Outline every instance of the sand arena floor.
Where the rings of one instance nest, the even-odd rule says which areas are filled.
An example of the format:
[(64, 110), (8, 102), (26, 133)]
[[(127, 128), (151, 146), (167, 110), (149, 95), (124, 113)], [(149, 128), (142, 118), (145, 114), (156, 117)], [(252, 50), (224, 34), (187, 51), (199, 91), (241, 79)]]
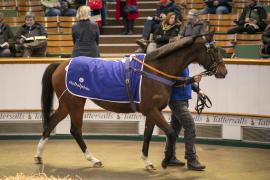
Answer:
[[(0, 140), (0, 177), (14, 175), (21, 172), (27, 175), (37, 174), (42, 168), (47, 175), (64, 177), (67, 175), (74, 177), (77, 175), (83, 179), (96, 180), (119, 180), (123, 179), (128, 180), (159, 179), (173, 180), (180, 179), (194, 180), (209, 179), (219, 179), (230, 180), (234, 179), (245, 180), (251, 179), (258, 180), (263, 179), (270, 180), (270, 149), (245, 148), (209, 145), (197, 145), (197, 151), (200, 159), (207, 167), (205, 171), (191, 171), (184, 167), (170, 167), (165, 170), (162, 169), (160, 163), (163, 157), (164, 142), (152, 142), (150, 146), (149, 158), (154, 164), (157, 170), (153, 171), (148, 171), (144, 170), (144, 163), (140, 158), (142, 142), (138, 141), (120, 141), (98, 140), (86, 140), (88, 147), (95, 156), (103, 162), (104, 167), (99, 169), (90, 167), (90, 163), (85, 159), (78, 146), (74, 140), (51, 140), (46, 144), (43, 156), (44, 166), (35, 165), (33, 159), (38, 141), (36, 140)], [(184, 155), (183, 151), (184, 147), (182, 143), (177, 143), (177, 157), (182, 160)]]

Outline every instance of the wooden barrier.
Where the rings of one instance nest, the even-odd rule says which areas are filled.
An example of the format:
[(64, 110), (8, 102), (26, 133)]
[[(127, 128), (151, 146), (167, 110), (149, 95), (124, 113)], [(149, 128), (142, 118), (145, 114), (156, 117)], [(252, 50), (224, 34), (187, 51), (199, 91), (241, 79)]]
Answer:
[[(44, 58), (37, 57), (34, 57), (30, 58), (1, 58), (0, 60), (0, 64), (47, 64), (57, 62), (63, 62), (70, 59), (71, 58), (67, 58), (49, 57), (42, 57)], [(228, 64), (250, 65), (270, 65), (270, 60), (256, 59), (242, 59), (234, 58), (236, 59), (230, 58), (224, 58), (225, 63)], [(120, 58), (105, 58), (103, 59), (112, 60), (117, 60)]]

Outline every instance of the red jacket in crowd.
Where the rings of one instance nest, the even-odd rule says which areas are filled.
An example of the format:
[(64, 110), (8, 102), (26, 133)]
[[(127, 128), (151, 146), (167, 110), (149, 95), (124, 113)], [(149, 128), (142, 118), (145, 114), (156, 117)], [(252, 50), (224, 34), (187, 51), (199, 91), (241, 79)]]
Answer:
[[(116, 0), (116, 13), (115, 17), (117, 21), (118, 20), (120, 19), (120, 0)], [(128, 19), (130, 20), (134, 20), (138, 18), (139, 16), (139, 11), (135, 12), (137, 13), (128, 13)], [(137, 0), (126, 0), (126, 4), (127, 6), (132, 5), (136, 5), (137, 7)]]

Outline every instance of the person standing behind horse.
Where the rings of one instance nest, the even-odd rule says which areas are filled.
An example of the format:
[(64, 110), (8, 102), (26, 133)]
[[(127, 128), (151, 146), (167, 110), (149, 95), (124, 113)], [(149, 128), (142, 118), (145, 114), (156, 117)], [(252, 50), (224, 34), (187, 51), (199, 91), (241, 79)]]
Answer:
[(121, 16), (124, 26), (124, 28), (122, 32), (120, 33), (123, 35), (132, 35), (133, 33), (134, 25), (134, 21), (139, 17), (139, 13), (137, 5), (137, 0), (116, 0), (116, 12), (115, 16), (116, 20), (119, 20)]
[[(204, 96), (204, 92), (200, 89), (199, 90), (198, 84), (194, 82), (186, 86), (174, 87), (172, 91), (171, 96), (169, 103), (169, 106), (172, 112), (170, 125), (178, 136), (183, 126), (184, 129), (185, 154), (185, 159), (187, 159), (187, 165), (189, 169), (194, 170), (201, 170), (205, 169), (205, 166), (201, 164), (198, 160), (196, 153), (195, 145), (195, 141), (196, 133), (194, 120), (191, 113), (188, 108), (189, 106), (189, 99), (191, 99), (192, 90), (202, 96)], [(188, 12), (188, 21), (183, 30), (181, 35), (185, 37), (190, 36), (195, 36), (207, 33), (209, 29), (205, 23), (199, 19), (198, 14), (199, 16), (199, 11), (193, 9)], [(176, 158), (176, 140), (173, 146), (173, 152), (172, 157), (168, 164), (170, 166), (183, 166), (186, 164)], [(182, 77), (189, 77), (189, 71), (188, 67), (179, 75)], [(168, 150), (168, 146), (166, 143), (165, 154)], [(200, 79), (195, 81), (200, 82)]]
[(99, 47), (98, 48), (99, 42), (99, 36), (100, 34), (98, 25), (90, 20), (90, 8), (87, 6), (82, 6), (78, 9), (76, 18), (77, 17), (78, 21), (72, 28), (72, 35), (74, 46), (72, 54), (72, 57), (83, 56), (94, 57), (98, 57), (100, 56)]

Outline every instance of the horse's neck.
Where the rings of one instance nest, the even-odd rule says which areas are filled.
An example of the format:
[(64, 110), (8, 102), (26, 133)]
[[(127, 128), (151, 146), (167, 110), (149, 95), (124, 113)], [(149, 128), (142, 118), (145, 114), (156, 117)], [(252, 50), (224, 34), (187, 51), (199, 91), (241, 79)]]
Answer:
[(191, 47), (191, 46), (188, 47), (180, 49), (182, 50), (176, 51), (165, 57), (158, 60), (149, 62), (149, 65), (151, 65), (164, 72), (171, 75), (179, 76), (180, 73), (191, 63), (195, 61), (195, 53)]

